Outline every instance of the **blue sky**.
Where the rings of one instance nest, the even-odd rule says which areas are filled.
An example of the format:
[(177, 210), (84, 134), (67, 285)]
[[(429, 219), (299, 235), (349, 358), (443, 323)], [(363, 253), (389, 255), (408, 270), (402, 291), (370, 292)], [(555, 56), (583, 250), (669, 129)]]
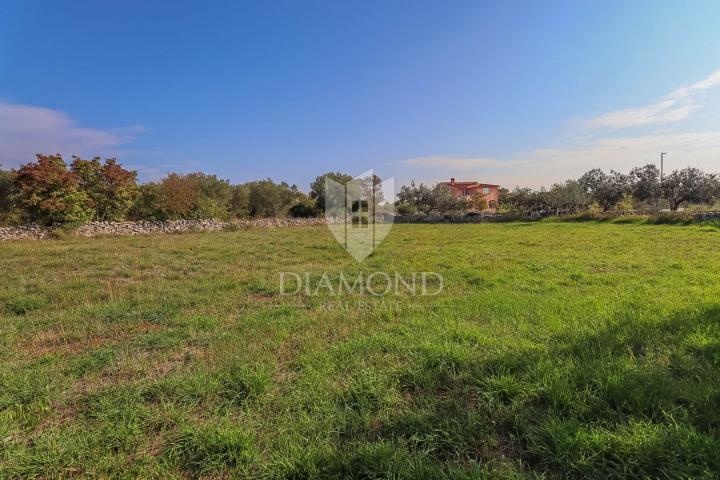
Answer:
[(399, 184), (414, 179), (429, 182), (454, 178), (540, 187), (576, 175), (595, 166), (625, 170), (657, 159), (659, 151), (667, 152), (670, 169), (693, 164), (713, 171), (720, 169), (720, 1), (489, 2), (349, 1), (228, 2), (214, 1), (0, 1), (0, 163), (11, 168), (32, 159), (35, 152), (113, 156), (140, 172), (142, 179), (155, 179), (170, 171), (206, 171), (237, 182), (269, 177), (298, 184), (303, 190), (316, 175), (332, 169), (356, 174), (373, 167), (383, 177), (394, 175)]

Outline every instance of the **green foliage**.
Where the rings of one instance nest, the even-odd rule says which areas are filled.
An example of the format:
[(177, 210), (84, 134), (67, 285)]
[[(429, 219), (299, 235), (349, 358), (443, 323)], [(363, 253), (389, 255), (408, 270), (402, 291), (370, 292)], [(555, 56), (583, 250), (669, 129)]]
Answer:
[(287, 215), (291, 207), (303, 200), (304, 196), (295, 185), (289, 185), (284, 182), (277, 184), (270, 179), (258, 181), (246, 183), (248, 191), (248, 205), (249, 215), (253, 217), (282, 217)]
[[(294, 205), (309, 205), (307, 197), (295, 187), (282, 182), (277, 184), (270, 179), (233, 186), (226, 180), (219, 179), (215, 176), (198, 173), (183, 175), (172, 173), (158, 183), (149, 183), (140, 186), (138, 198), (130, 212), (130, 218), (159, 220), (185, 218), (193, 219), (210, 218), (225, 219), (234, 218), (287, 216)], [(295, 213), (311, 213), (299, 207)]]
[(578, 180), (592, 200), (598, 203), (604, 212), (608, 211), (615, 207), (631, 189), (630, 177), (619, 172), (612, 170), (609, 175), (598, 169), (593, 169), (585, 174)]
[(544, 191), (534, 191), (530, 188), (526, 187), (516, 187), (513, 191), (504, 193), (500, 201), (504, 208), (514, 213), (518, 213), (524, 215), (530, 215), (545, 212), (549, 208), (546, 202), (547, 199)]
[(16, 218), (15, 206), (17, 193), (14, 181), (14, 173), (11, 171), (5, 171), (0, 168), (0, 224), (7, 223), (12, 223)]
[(432, 188), (427, 186), (422, 183), (417, 187), (412, 181), (410, 186), (402, 186), (398, 196), (399, 205), (406, 205), (406, 207), (398, 207), (407, 210), (411, 210), (415, 212), (427, 214), (435, 213), (440, 214), (447, 214), (463, 212), (468, 208), (467, 202), (462, 198), (457, 198), (453, 196), (450, 189), (447, 185), (439, 184)]
[(713, 188), (708, 189), (706, 185), (710, 184), (713, 180), (700, 170), (696, 168), (689, 167), (682, 170), (674, 171), (663, 179), (661, 185), (661, 189), (664, 197), (668, 200), (670, 209), (676, 211), (684, 202), (693, 202), (708, 201), (705, 194), (715, 189)]
[(153, 221), (165, 219), (165, 213), (159, 208), (161, 193), (160, 185), (155, 181), (139, 185), (136, 200), (130, 208), (128, 214), (128, 218), (132, 220), (151, 220)]
[(317, 177), (310, 185), (310, 191), (309, 195), (311, 199), (315, 201), (316, 207), (319, 211), (324, 212), (326, 207), (325, 188), (326, 190), (326, 178), (331, 179), (340, 184), (345, 184), (353, 179), (353, 175), (346, 174), (339, 172), (328, 172)]
[(633, 196), (629, 193), (625, 193), (622, 199), (618, 202), (617, 207), (618, 210), (626, 212), (634, 209), (635, 205), (635, 200)]
[(296, 218), (310, 218), (319, 216), (321, 212), (316, 206), (315, 202), (314, 202), (308, 198), (301, 201), (293, 206), (289, 210), (289, 216)]
[(569, 180), (562, 184), (554, 184), (545, 196), (547, 205), (549, 209), (555, 212), (572, 213), (585, 210), (589, 202), (589, 197), (582, 185), (579, 181)]
[(410, 215), (416, 213), (416, 212), (413, 206), (409, 204), (405, 203), (398, 203), (396, 207), (396, 210), (397, 214), (402, 215)]
[(632, 194), (634, 198), (642, 202), (648, 202), (653, 203), (660, 199), (662, 193), (661, 186), (660, 172), (656, 165), (652, 164), (648, 164), (643, 167), (637, 167), (631, 170), (630, 175), (632, 186)]
[(250, 216), (250, 186), (247, 184), (242, 184), (240, 185), (236, 185), (232, 187), (232, 195), (230, 205), (231, 216), (235, 218), (246, 218)]
[(473, 210), (480, 212), (486, 211), (490, 206), (481, 193), (477, 193), (473, 195), (470, 200), (468, 207)]
[(130, 208), (137, 196), (137, 173), (123, 168), (114, 158), (108, 159), (101, 163), (100, 158), (96, 157), (91, 160), (84, 160), (74, 155), (71, 170), (79, 180), (79, 188), (89, 197), (89, 205), (95, 212), (94, 219), (100, 221), (117, 221), (124, 220)]
[(221, 180), (214, 175), (210, 175), (198, 172), (188, 175), (197, 186), (199, 192), (193, 213), (193, 217), (198, 218), (205, 218), (228, 219), (231, 213), (231, 207), (233, 196), (233, 189), (228, 180)]

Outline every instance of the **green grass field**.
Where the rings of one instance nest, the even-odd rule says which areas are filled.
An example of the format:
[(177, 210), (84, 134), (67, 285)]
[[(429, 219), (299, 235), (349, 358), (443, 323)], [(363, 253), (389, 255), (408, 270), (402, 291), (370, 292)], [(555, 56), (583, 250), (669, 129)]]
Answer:
[[(324, 227), (122, 238), (0, 243), (0, 478), (142, 477), (275, 478), (717, 478), (720, 471), (720, 230), (712, 227), (547, 222), (506, 224), (395, 226), (381, 247), (361, 265), (348, 256)], [(279, 296), (280, 271), (338, 274), (433, 271), (444, 275), (444, 291), (436, 297), (344, 297), (342, 306), (329, 296)]]

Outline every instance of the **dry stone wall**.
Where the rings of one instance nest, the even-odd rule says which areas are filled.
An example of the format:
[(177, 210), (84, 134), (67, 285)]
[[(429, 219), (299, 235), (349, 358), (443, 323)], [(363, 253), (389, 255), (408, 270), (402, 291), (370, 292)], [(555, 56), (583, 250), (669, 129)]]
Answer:
[(27, 226), (9, 227), (0, 227), (0, 240), (14, 240), (37, 239), (42, 239), (48, 237), (49, 230), (45, 228), (34, 225), (25, 225)]
[[(322, 225), (327, 224), (325, 218), (267, 218), (226, 222), (215, 220), (182, 220), (160, 221), (118, 222), (94, 222), (81, 226), (74, 233), (84, 237), (109, 236), (128, 236), (152, 234), (165, 234), (204, 231), (213, 231), (252, 228), (279, 228), (305, 226)], [(13, 227), (0, 227), (0, 240), (22, 240), (33, 239), (38, 240), (47, 238), (51, 236), (52, 229), (35, 225)]]

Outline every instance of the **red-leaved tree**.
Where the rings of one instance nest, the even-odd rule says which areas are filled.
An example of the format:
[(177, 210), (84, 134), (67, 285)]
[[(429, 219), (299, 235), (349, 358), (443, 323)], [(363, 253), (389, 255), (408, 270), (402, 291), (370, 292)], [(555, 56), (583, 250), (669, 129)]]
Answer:
[(61, 155), (47, 155), (37, 154), (37, 161), (26, 164), (20, 167), (15, 176), (14, 180), (18, 193), (19, 203), (27, 220), (49, 224), (76, 222), (84, 222), (91, 218), (92, 212), (88, 207), (88, 197), (80, 188), (80, 182), (78, 176), (69, 171)]

